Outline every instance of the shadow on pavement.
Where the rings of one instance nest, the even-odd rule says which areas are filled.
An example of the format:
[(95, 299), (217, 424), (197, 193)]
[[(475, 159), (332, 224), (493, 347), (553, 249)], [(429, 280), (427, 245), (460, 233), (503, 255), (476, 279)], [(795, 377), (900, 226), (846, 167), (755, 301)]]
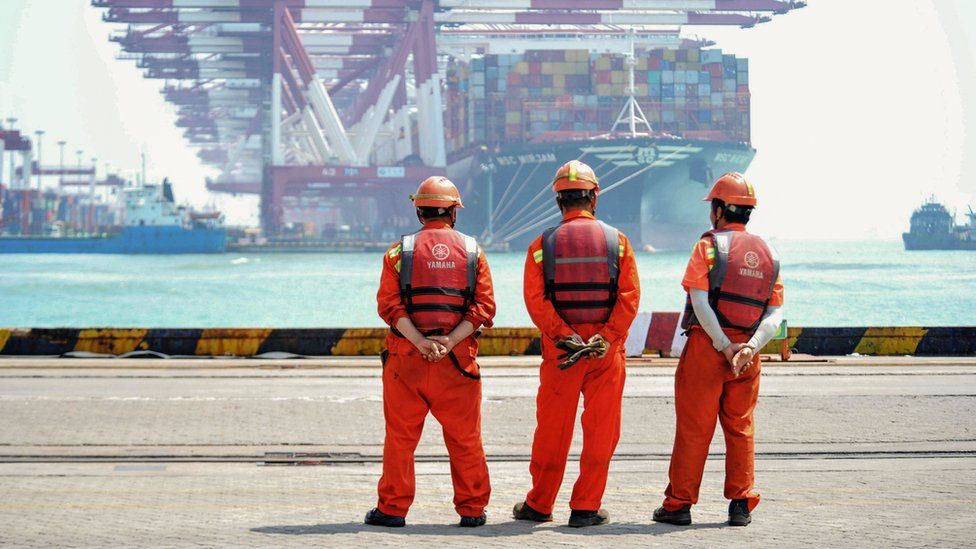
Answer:
[(252, 528), (251, 532), (264, 534), (287, 535), (324, 535), (353, 534), (371, 532), (395, 535), (505, 537), (528, 535), (537, 530), (567, 535), (601, 535), (664, 535), (689, 530), (726, 528), (726, 523), (700, 523), (679, 527), (669, 525), (636, 523), (612, 523), (603, 526), (583, 528), (571, 528), (565, 525), (551, 526), (541, 526), (532, 522), (511, 521), (494, 524), (490, 523), (479, 528), (462, 528), (452, 524), (410, 524), (402, 528), (387, 528), (367, 525), (359, 522), (351, 522), (330, 524), (288, 525), (268, 526)]
[(251, 532), (269, 534), (298, 535), (327, 535), (364, 533), (369, 532), (408, 536), (412, 535), (437, 536), (465, 536), (496, 537), (525, 535), (531, 533), (533, 524), (520, 524), (512, 522), (491, 524), (476, 528), (462, 528), (454, 524), (409, 524), (402, 528), (389, 528), (367, 525), (360, 522), (348, 522), (346, 523), (306, 525), (293, 525), (271, 526), (252, 528)]

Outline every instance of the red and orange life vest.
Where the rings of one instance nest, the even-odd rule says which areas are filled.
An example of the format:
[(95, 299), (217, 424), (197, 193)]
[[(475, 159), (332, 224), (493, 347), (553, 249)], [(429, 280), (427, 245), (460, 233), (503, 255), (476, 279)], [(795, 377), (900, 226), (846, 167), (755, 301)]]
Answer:
[(462, 321), (473, 300), (477, 279), (478, 248), (475, 239), (449, 228), (423, 230), (413, 234), (402, 236), (401, 244), (400, 292), (410, 319), (420, 332), (427, 334), (438, 332), (446, 334)]
[(617, 299), (620, 248), (618, 230), (594, 219), (582, 219), (558, 225), (545, 231), (542, 238), (543, 267), (546, 296), (562, 319), (571, 325), (606, 322)]
[[(759, 237), (742, 231), (724, 230), (712, 230), (703, 234), (702, 238), (711, 238), (714, 251), (713, 265), (709, 272), (709, 302), (722, 327), (750, 331), (754, 331), (759, 325), (772, 297), (775, 283), (779, 275), (780, 263), (776, 252)], [(700, 323), (695, 317), (689, 294), (681, 327), (686, 328)]]

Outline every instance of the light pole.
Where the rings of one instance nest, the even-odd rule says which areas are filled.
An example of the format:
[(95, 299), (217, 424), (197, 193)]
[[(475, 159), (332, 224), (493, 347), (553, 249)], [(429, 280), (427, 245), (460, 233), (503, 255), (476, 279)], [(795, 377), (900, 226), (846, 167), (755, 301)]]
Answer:
[(89, 232), (94, 233), (96, 228), (95, 205), (95, 187), (97, 175), (97, 157), (92, 157), (91, 160), (92, 168), (92, 172), (90, 180), (89, 199), (89, 209), (90, 227)]
[(37, 171), (37, 187), (39, 191), (42, 190), (41, 181), (41, 164), (42, 142), (42, 138), (45, 132), (42, 130), (38, 130), (34, 132), (37, 139), (37, 159), (36, 161), (38, 170)]
[(59, 172), (60, 170), (59, 179), (59, 185), (63, 185), (64, 181), (64, 168), (65, 170), (64, 161), (64, 150), (66, 143), (63, 139), (57, 142), (59, 149)]
[[(15, 154), (13, 150), (10, 150), (9, 157), (10, 162), (8, 183), (12, 189), (16, 186), (16, 172), (15, 168), (16, 160)], [(8, 128), (13, 131), (14, 125), (17, 121), (17, 118), (10, 117), (6, 119), (8, 124)]]

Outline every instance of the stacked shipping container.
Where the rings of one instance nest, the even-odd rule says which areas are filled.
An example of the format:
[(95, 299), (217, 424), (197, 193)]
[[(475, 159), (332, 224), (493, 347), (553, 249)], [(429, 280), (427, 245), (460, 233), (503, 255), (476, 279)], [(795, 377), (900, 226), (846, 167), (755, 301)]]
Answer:
[(2, 189), (0, 201), (0, 234), (23, 235), (44, 235), (56, 224), (60, 225), (60, 229), (67, 234), (83, 234), (100, 233), (121, 226), (123, 222), (122, 210), (119, 206), (102, 203), (90, 204), (87, 199), (80, 196), (46, 191), (15, 189)]
[[(584, 50), (528, 51), (523, 55), (487, 55), (467, 63), (454, 61), (448, 66), (445, 121), (449, 150), (455, 151), (477, 143), (494, 144), (604, 133), (609, 130), (628, 97), (629, 70), (623, 55), (591, 54)], [(748, 83), (748, 61), (715, 49), (684, 48), (638, 51), (635, 61), (635, 96), (656, 131), (685, 137), (724, 141), (746, 142), (750, 141), (750, 99)]]

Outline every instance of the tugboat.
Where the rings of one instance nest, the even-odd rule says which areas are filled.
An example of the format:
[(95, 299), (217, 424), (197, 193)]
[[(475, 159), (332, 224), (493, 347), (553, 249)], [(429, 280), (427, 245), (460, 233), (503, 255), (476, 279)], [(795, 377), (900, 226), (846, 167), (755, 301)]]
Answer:
[(226, 232), (222, 225), (222, 216), (217, 212), (196, 213), (176, 204), (170, 182), (166, 179), (159, 185), (143, 185), (125, 189), (123, 193), (125, 221), (118, 233), (93, 236), (0, 236), (0, 253), (46, 253), (157, 254), (222, 253), (226, 250)]
[(903, 234), (903, 239), (906, 250), (976, 250), (976, 214), (970, 206), (968, 216), (970, 224), (961, 226), (956, 224), (953, 216), (946, 207), (932, 199), (930, 199), (913, 213), (910, 223), (910, 231)]

